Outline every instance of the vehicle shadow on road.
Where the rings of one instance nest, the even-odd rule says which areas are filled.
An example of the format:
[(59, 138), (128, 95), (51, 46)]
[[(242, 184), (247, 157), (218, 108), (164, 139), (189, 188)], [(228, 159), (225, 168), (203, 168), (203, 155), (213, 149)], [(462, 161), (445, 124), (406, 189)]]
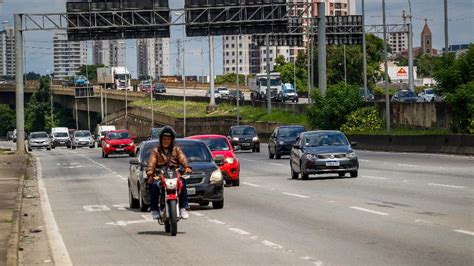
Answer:
[[(142, 231), (137, 233), (139, 235), (156, 235), (165, 236), (169, 236), (171, 237), (170, 233), (168, 233), (164, 231)], [(184, 232), (177, 232), (177, 234), (187, 234)]]
[(190, 209), (192, 209), (189, 211), (206, 211), (213, 210), (215, 209), (211, 206), (204, 206), (194, 205), (190, 205)]
[(318, 176), (316, 177), (309, 177), (309, 178), (305, 180), (300, 178), (296, 179), (292, 179), (291, 177), (288, 177), (287, 180), (294, 181), (306, 181), (323, 180), (329, 180), (346, 179), (355, 179), (348, 176), (341, 177), (339, 176)]

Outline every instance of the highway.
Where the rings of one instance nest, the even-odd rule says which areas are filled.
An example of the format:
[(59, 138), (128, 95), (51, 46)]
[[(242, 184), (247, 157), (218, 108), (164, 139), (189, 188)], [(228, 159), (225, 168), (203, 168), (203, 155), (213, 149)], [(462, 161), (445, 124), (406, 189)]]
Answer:
[[(175, 237), (166, 235), (163, 228), (147, 214), (128, 208), (127, 180), (129, 157), (101, 158), (99, 149), (33, 151), (39, 162), (39, 174), (49, 201), (43, 202), (52, 209), (47, 226), (57, 233), (51, 242), (60, 262), (69, 260), (76, 265), (144, 264), (199, 265), (470, 265), (474, 265), (474, 157), (425, 154), (410, 154), (358, 151), (361, 168), (358, 178), (341, 178), (329, 175), (313, 177), (308, 180), (291, 180), (288, 156), (278, 160), (268, 160), (267, 146), (263, 144), (261, 153), (238, 152), (242, 170), (240, 187), (225, 187), (225, 207), (221, 210), (193, 205), (189, 220), (178, 222), (179, 234)], [(56, 223), (59, 231), (55, 230), (51, 223)]]

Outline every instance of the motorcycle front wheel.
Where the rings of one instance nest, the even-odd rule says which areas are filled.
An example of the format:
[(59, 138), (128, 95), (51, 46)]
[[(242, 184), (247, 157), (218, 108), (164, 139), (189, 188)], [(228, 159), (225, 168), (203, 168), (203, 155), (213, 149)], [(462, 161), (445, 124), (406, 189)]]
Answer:
[[(171, 235), (174, 236), (178, 235), (177, 234), (177, 201), (173, 200), (170, 200), (168, 203), (168, 211), (169, 216), (167, 220), (167, 222), (169, 226)], [(166, 230), (166, 225), (165, 228)]]

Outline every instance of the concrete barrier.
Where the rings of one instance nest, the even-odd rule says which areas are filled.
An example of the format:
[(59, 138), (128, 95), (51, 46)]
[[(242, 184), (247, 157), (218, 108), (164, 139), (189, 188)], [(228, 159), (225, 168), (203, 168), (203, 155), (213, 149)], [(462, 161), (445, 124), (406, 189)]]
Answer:
[(349, 140), (357, 142), (357, 149), (382, 151), (405, 152), (436, 153), (456, 154), (465, 155), (474, 155), (474, 135), (427, 135), (405, 136), (381, 135), (348, 135)]

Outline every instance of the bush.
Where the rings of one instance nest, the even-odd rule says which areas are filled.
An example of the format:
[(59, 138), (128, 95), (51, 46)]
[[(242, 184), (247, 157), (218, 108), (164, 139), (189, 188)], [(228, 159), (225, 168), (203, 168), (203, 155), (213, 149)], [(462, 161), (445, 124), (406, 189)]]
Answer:
[(469, 132), (472, 134), (474, 134), (474, 118), (470, 120)]
[(313, 128), (316, 128), (330, 130), (338, 130), (347, 120), (347, 116), (364, 105), (359, 91), (359, 87), (355, 85), (351, 85), (345, 86), (343, 82), (336, 85), (329, 86), (326, 96), (322, 97), (319, 93), (319, 89), (312, 94), (313, 103), (307, 110), (308, 121)]
[(379, 111), (376, 107), (365, 107), (356, 110), (350, 114), (347, 118), (347, 122), (341, 127), (341, 131), (347, 133), (351, 133), (372, 132), (382, 130), (384, 126), (384, 121), (381, 119)]
[(4, 104), (0, 104), (0, 122), (1, 120), (0, 127), (0, 136), (4, 136), (9, 131), (11, 131), (15, 129), (15, 125), (16, 121), (15, 111), (9, 107), (10, 106)]
[(451, 93), (446, 93), (446, 101), (449, 103), (453, 113), (453, 118), (451, 124), (451, 130), (456, 133), (467, 133), (471, 131), (472, 123), (473, 118), (474, 120), (474, 81), (460, 86)]

